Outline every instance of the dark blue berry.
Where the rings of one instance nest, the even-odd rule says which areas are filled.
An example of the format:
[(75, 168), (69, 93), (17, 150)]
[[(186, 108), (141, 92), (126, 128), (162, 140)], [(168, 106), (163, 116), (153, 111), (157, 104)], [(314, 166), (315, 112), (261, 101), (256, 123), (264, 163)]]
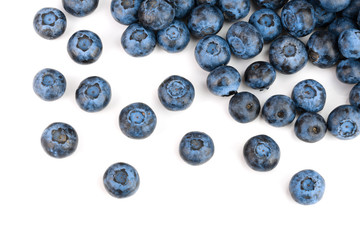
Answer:
[(355, 84), (360, 82), (360, 61), (350, 59), (347, 59), (340, 61), (336, 69), (336, 73), (338, 80), (339, 80), (344, 83), (349, 84)]
[(33, 25), (36, 32), (42, 37), (50, 40), (55, 39), (59, 37), (65, 32), (67, 24), (67, 21), (65, 16), (62, 11), (59, 10), (55, 8), (44, 8), (40, 10), (36, 13), (36, 14), (33, 21)]
[(359, 12), (360, 10), (360, 0), (351, 0), (351, 3), (348, 5), (349, 6), (342, 11), (342, 16), (350, 18), (356, 20)]
[(349, 96), (349, 100), (350, 104), (358, 108), (360, 108), (360, 85), (359, 83), (355, 85), (351, 90)]
[(282, 32), (282, 25), (280, 17), (272, 10), (270, 9), (262, 9), (255, 11), (251, 16), (248, 22), (257, 28), (257, 29), (261, 34), (265, 43), (268, 43), (272, 41), (279, 36)]
[(111, 12), (114, 19), (118, 22), (125, 25), (129, 25), (138, 21), (138, 10), (142, 1), (143, 0), (112, 0), (111, 5)]
[(218, 0), (196, 0), (196, 5), (206, 4), (215, 5), (217, 4)]
[(288, 1), (289, 0), (253, 0), (254, 3), (260, 8), (265, 8), (275, 10), (282, 8)]
[(125, 52), (134, 57), (143, 57), (149, 55), (154, 49), (156, 45), (156, 39), (155, 34), (152, 30), (145, 28), (141, 25), (137, 23), (132, 23), (123, 33), (121, 39), (121, 43), (125, 51)]
[(92, 13), (97, 7), (98, 6), (99, 0), (62, 0), (63, 6), (66, 11), (72, 15), (77, 17), (81, 17), (86, 16)]
[(179, 52), (186, 48), (190, 40), (190, 33), (185, 23), (179, 20), (174, 20), (174, 22), (172, 23), (167, 27), (157, 32), (157, 41), (160, 47), (164, 49), (166, 51), (172, 53)]
[(249, 87), (260, 90), (269, 89), (270, 85), (275, 81), (276, 77), (276, 72), (272, 65), (270, 63), (262, 61), (257, 61), (248, 66), (245, 72), (244, 81)]
[(275, 127), (282, 127), (288, 125), (294, 120), (296, 113), (295, 109), (295, 105), (292, 99), (284, 95), (275, 95), (271, 97), (265, 102), (265, 103), (262, 109), (262, 116), (266, 122)]
[(305, 142), (312, 143), (319, 141), (325, 136), (327, 130), (327, 126), (326, 122), (322, 116), (316, 113), (304, 112), (306, 113), (301, 114), (296, 121), (294, 126), (294, 130), (297, 137), (301, 140)]
[(229, 96), (235, 94), (240, 85), (241, 81), (241, 77), (238, 71), (234, 68), (230, 66), (219, 66), (209, 73), (208, 77), (207, 78), (207, 86), (211, 93), (218, 96)]
[(257, 97), (251, 93), (247, 92), (239, 92), (234, 95), (230, 100), (228, 109), (230, 114), (235, 121), (242, 123), (247, 123), (252, 121), (256, 119), (258, 116), (260, 112), (260, 103)]
[(328, 25), (335, 20), (336, 16), (336, 13), (330, 12), (328, 12), (315, 3), (313, 0), (307, 0), (308, 2), (312, 4), (315, 12), (316, 27), (318, 28), (327, 26)]
[(140, 23), (145, 27), (155, 31), (160, 30), (168, 26), (174, 20), (175, 16), (175, 10), (173, 6), (165, 0), (143, 0), (138, 11), (138, 15)]
[(295, 106), (299, 112), (317, 112), (321, 111), (324, 107), (326, 100), (326, 92), (324, 87), (320, 83), (316, 81), (311, 79), (307, 79), (300, 82), (295, 85), (292, 92), (292, 98), (295, 104)]
[(350, 29), (343, 31), (340, 35), (338, 41), (338, 46), (341, 53), (345, 58), (352, 59), (359, 59), (360, 57), (360, 30), (356, 29)]
[(359, 133), (360, 121), (360, 111), (357, 107), (350, 105), (341, 105), (333, 110), (329, 115), (327, 121), (328, 129), (331, 134), (338, 138), (343, 140), (352, 139), (358, 136), (360, 132)]
[(328, 31), (315, 31), (311, 36), (308, 41), (306, 45), (309, 57), (309, 61), (315, 65), (321, 68), (328, 68), (334, 66), (338, 61), (340, 57), (340, 54), (338, 49), (337, 40), (336, 36), (332, 33)]
[(348, 29), (351, 29), (356, 28), (356, 25), (354, 21), (350, 19), (345, 17), (340, 17), (342, 18), (336, 18), (328, 27), (328, 31), (334, 34), (338, 38), (342, 32)]
[(352, 0), (315, 0), (313, 1), (325, 10), (329, 12), (339, 12), (343, 10), (348, 7), (351, 1)]
[(219, 0), (218, 2), (218, 6), (223, 13), (226, 21), (230, 21), (230, 22), (238, 20), (243, 18), (247, 16), (250, 10), (250, 0)]
[(195, 4), (195, 0), (173, 0), (172, 3), (174, 5), (175, 11), (175, 16), (178, 20), (179, 19), (183, 18), (188, 15), (191, 10), (194, 6)]
[(37, 73), (33, 81), (33, 89), (36, 94), (41, 98), (46, 101), (52, 101), (60, 98), (64, 93), (66, 89), (66, 80), (64, 76), (58, 71), (53, 69), (47, 68), (46, 68)]

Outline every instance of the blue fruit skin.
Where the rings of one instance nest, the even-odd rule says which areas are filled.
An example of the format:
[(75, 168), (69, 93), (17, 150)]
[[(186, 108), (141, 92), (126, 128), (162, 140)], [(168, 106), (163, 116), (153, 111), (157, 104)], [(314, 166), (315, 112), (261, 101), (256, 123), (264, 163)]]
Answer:
[(70, 56), (74, 61), (80, 64), (89, 64), (93, 63), (97, 61), (101, 55), (103, 47), (101, 40), (98, 35), (90, 31), (86, 30), (82, 30), (77, 32), (72, 35), (68, 42), (67, 49)]
[(96, 76), (92, 76), (82, 81), (76, 91), (76, 100), (79, 107), (85, 111), (90, 112), (97, 112), (105, 108), (109, 104), (111, 97), (111, 88), (108, 82), (101, 78)]
[(99, 0), (62, 0), (63, 6), (66, 11), (72, 15), (78, 17), (83, 17), (88, 15), (92, 13), (97, 8)]
[(335, 0), (337, 1), (331, 0), (315, 0), (313, 1), (325, 10), (329, 12), (339, 12), (343, 10), (348, 7), (351, 1), (352, 0)]
[(132, 166), (126, 163), (119, 162), (110, 166), (105, 172), (103, 176), (103, 183), (108, 193), (112, 196), (118, 198), (123, 198), (128, 197), (132, 195), (137, 191), (139, 187), (140, 181), (139, 175), (136, 169)]
[(165, 108), (172, 111), (178, 111), (187, 109), (192, 103), (194, 99), (195, 95), (195, 89), (190, 81), (180, 76), (174, 75), (164, 80), (160, 85), (158, 89), (158, 96), (160, 101)]
[(275, 127), (282, 127), (288, 125), (294, 120), (296, 113), (295, 105), (292, 99), (286, 96), (282, 95), (275, 95), (271, 97), (270, 97), (265, 103), (262, 109), (262, 116), (266, 122)]
[(157, 32), (157, 41), (160, 47), (164, 49), (164, 50), (168, 52), (173, 53), (179, 52), (186, 48), (190, 40), (190, 33), (185, 23), (179, 20), (174, 20), (174, 22), (172, 23), (167, 27)]
[(288, 1), (289, 0), (270, 0), (272, 1), (266, 0), (253, 0), (254, 3), (260, 8), (265, 8), (275, 10), (282, 8)]
[(357, 24), (360, 29), (360, 10), (357, 18)]
[(294, 175), (290, 181), (289, 186), (289, 190), (292, 197), (297, 203), (304, 205), (309, 205), (314, 204), (321, 200), (323, 196), (325, 189), (325, 182), (323, 178), (320, 174), (313, 170), (302, 170)]
[(240, 85), (241, 81), (241, 77), (238, 71), (234, 68), (230, 66), (219, 66), (209, 73), (208, 77), (207, 78), (207, 86), (211, 93), (218, 96), (228, 96), (232, 95), (236, 93)]
[(339, 139), (346, 140), (355, 138), (359, 135), (360, 119), (360, 114), (359, 109), (354, 106), (350, 105), (341, 105), (333, 110), (329, 115), (327, 121), (328, 129), (330, 133)]
[(306, 113), (301, 114), (296, 121), (294, 126), (294, 130), (297, 137), (301, 140), (305, 142), (312, 143), (320, 141), (325, 135), (327, 130), (327, 126), (326, 122), (322, 116), (316, 113), (304, 112)]
[(252, 121), (256, 119), (258, 116), (260, 112), (260, 103), (257, 97), (251, 93), (247, 92), (239, 92), (234, 95), (230, 100), (228, 109), (230, 114), (234, 120), (240, 123), (247, 123)]
[(48, 68), (47, 68), (38, 72), (34, 78), (33, 83), (33, 89), (36, 94), (42, 99), (46, 101), (53, 101), (59, 99), (64, 93), (66, 89), (66, 80), (63, 74), (56, 70)]
[(228, 44), (224, 39), (219, 36), (215, 35), (209, 35), (200, 40), (197, 44), (195, 50), (195, 57), (197, 62), (201, 68), (207, 71), (211, 71), (219, 66), (226, 65), (230, 61), (231, 55), (230, 48)]
[(327, 26), (329, 24), (334, 21), (336, 17), (336, 13), (328, 12), (315, 3), (314, 0), (307, 0), (308, 2), (312, 4), (315, 12), (315, 17), (316, 23), (315, 27), (319, 28)]
[(214, 153), (214, 144), (212, 139), (206, 133), (194, 131), (186, 134), (184, 136), (181, 140), (179, 147), (179, 152), (182, 159), (186, 162), (191, 165), (199, 165), (203, 164), (209, 160), (210, 160)]
[(276, 78), (276, 72), (272, 65), (270, 63), (262, 61), (257, 61), (248, 66), (245, 72), (244, 79), (245, 84), (254, 89), (260, 90), (261, 91), (265, 89), (269, 89), (269, 88)]
[(196, 5), (206, 4), (215, 5), (217, 4), (218, 0), (196, 0)]
[(256, 11), (250, 16), (249, 23), (253, 25), (261, 34), (265, 43), (268, 43), (272, 41), (279, 36), (282, 32), (282, 25), (280, 17), (272, 10), (270, 9), (261, 9)]
[(360, 61), (350, 59), (347, 59), (340, 61), (336, 69), (336, 73), (338, 80), (339, 80), (344, 83), (349, 84), (355, 84), (360, 82)]
[(143, 0), (112, 0), (111, 5), (111, 13), (114, 19), (118, 22), (125, 25), (129, 25), (138, 21), (138, 10), (142, 1)]
[(119, 117), (119, 125), (121, 130), (127, 137), (135, 139), (143, 139), (151, 135), (155, 128), (157, 122), (157, 118), (155, 114), (151, 108), (147, 105), (143, 103), (137, 102), (139, 103), (134, 103), (127, 106), (121, 110)]
[(270, 137), (266, 135), (258, 135), (249, 139), (245, 144), (243, 150), (243, 154), (247, 164), (251, 168), (256, 171), (266, 172), (271, 170), (275, 168), (278, 164), (280, 157), (280, 149), (277, 143)]
[(269, 59), (274, 68), (280, 72), (284, 74), (292, 74), (297, 72), (304, 67), (308, 60), (308, 56), (305, 45), (299, 40), (293, 37), (285, 35), (278, 38), (271, 43), (269, 53)]
[(125, 51), (125, 52), (134, 57), (143, 57), (149, 55), (154, 49), (156, 45), (156, 39), (155, 34), (152, 30), (145, 28), (141, 25), (137, 23), (132, 23), (123, 33), (121, 39), (121, 43)]
[(350, 18), (356, 20), (359, 12), (360, 10), (360, 0), (352, 0), (348, 7), (343, 10), (342, 12), (342, 16)]
[(55, 8), (44, 8), (40, 10), (36, 13), (36, 14), (33, 21), (33, 25), (36, 32), (42, 37), (50, 40), (55, 39), (59, 37), (65, 32), (67, 24), (67, 21), (65, 16), (62, 11), (59, 10)]
[(63, 158), (68, 156), (72, 154), (76, 150), (78, 143), (78, 136), (74, 128), (68, 124), (59, 122), (56, 122), (49, 125), (43, 132), (41, 138), (41, 144), (46, 153), (53, 157), (58, 158)]
[(220, 31), (223, 25), (224, 19), (222, 12), (215, 6), (208, 4), (202, 4), (192, 9), (190, 13), (187, 26), (190, 31), (191, 35), (197, 38), (202, 38), (205, 36), (215, 34)]
[(229, 44), (231, 50), (233, 54), (237, 57), (244, 59), (249, 59), (256, 56), (262, 51), (263, 45), (263, 40), (262, 36), (258, 30), (254, 26), (249, 23), (242, 21), (233, 24), (228, 30), (226, 35), (226, 39)]
[(356, 28), (356, 24), (351, 19), (344, 17), (340, 17), (342, 18), (336, 18), (328, 27), (328, 31), (333, 33), (338, 38), (342, 32), (348, 29)]
[(219, 0), (217, 6), (218, 4), (219, 9), (223, 12), (225, 20), (231, 22), (241, 19), (247, 16), (250, 10), (250, 0)]
[(281, 15), (281, 20), (284, 28), (292, 35), (296, 37), (302, 37), (307, 35), (311, 33), (314, 29), (316, 24), (315, 13), (313, 6), (305, 0), (295, 0), (287, 3), (282, 10)]
[(338, 50), (337, 40), (336, 36), (332, 33), (328, 31), (315, 31), (310, 37), (306, 45), (308, 54), (309, 61), (315, 65), (321, 68), (328, 68), (336, 65), (340, 57), (339, 48)]
[(360, 57), (360, 30), (356, 29), (350, 29), (343, 31), (340, 35), (338, 41), (338, 46), (341, 53), (345, 58), (352, 59), (359, 59)]
[(173, 2), (172, 3), (175, 9), (175, 18), (179, 19), (183, 18), (188, 15), (192, 8), (194, 8), (195, 4), (195, 0), (173, 0)]
[(293, 89), (292, 94), (292, 100), (294, 101), (296, 109), (300, 112), (313, 112), (315, 113), (321, 111), (324, 107), (326, 100), (326, 92), (324, 87), (318, 82), (312, 79), (307, 79), (297, 83)]
[(360, 85), (359, 83), (355, 85), (351, 90), (349, 96), (349, 100), (350, 104), (358, 108), (360, 108)]
[(160, 30), (166, 27), (171, 24), (175, 17), (175, 8), (171, 4), (164, 0), (143, 0), (138, 11), (138, 15), (140, 23), (145, 27), (155, 31)]

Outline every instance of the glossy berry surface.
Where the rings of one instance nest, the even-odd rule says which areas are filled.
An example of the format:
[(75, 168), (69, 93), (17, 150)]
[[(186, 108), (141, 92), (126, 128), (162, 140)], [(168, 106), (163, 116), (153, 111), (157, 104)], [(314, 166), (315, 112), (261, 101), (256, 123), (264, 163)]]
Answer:
[(137, 191), (139, 187), (140, 181), (139, 175), (136, 169), (132, 166), (126, 163), (119, 162), (110, 166), (105, 172), (103, 176), (103, 182), (104, 186), (108, 193), (114, 197), (119, 198), (123, 198), (128, 197), (132, 195)]
[(350, 104), (358, 108), (360, 108), (360, 85), (359, 83), (355, 85), (351, 90), (349, 96), (349, 100)]
[(292, 92), (292, 98), (295, 104), (295, 106), (299, 112), (317, 112), (321, 111), (324, 107), (326, 100), (326, 92), (324, 87), (318, 82), (312, 79), (308, 79), (300, 82), (295, 85)]
[(266, 135), (258, 135), (249, 139), (245, 144), (243, 150), (243, 154), (245, 159), (248, 166), (254, 170), (263, 172), (272, 170), (277, 166), (280, 158), (280, 149), (277, 143), (270, 137)]
[(338, 63), (336, 70), (337, 79), (344, 83), (349, 84), (355, 84), (360, 82), (360, 61), (350, 59), (346, 59), (341, 61)]
[(313, 143), (321, 140), (325, 135), (327, 130), (327, 126), (326, 122), (322, 116), (316, 113), (304, 112), (306, 113), (301, 114), (296, 121), (294, 127), (295, 135), (301, 140), (305, 142)]
[(210, 35), (201, 39), (197, 44), (195, 50), (195, 58), (200, 67), (206, 71), (211, 71), (219, 66), (226, 65), (230, 60), (231, 55), (230, 48), (228, 44), (224, 39), (219, 36), (215, 35)]
[(87, 78), (81, 82), (76, 91), (76, 101), (80, 108), (88, 112), (97, 112), (105, 108), (109, 104), (111, 97), (111, 88), (108, 82), (102, 78), (95, 76)]
[(360, 119), (360, 110), (354, 106), (350, 105), (341, 105), (334, 109), (329, 115), (327, 121), (328, 129), (331, 134), (338, 138), (343, 140), (352, 139), (359, 135)]
[(67, 50), (71, 58), (76, 62), (80, 64), (89, 64), (93, 63), (97, 61), (101, 55), (103, 47), (101, 40), (98, 35), (90, 31), (86, 30), (82, 30), (73, 34), (68, 41)]
[(257, 61), (248, 66), (246, 70), (245, 71), (244, 80), (245, 84), (252, 88), (253, 89), (261, 90), (268, 89), (272, 85), (276, 78), (276, 72), (272, 65), (270, 63), (262, 61)]
[(356, 23), (352, 20), (346, 17), (339, 17), (341, 18), (336, 18), (328, 27), (328, 31), (333, 33), (338, 38), (342, 32), (348, 29), (351, 29), (356, 28)]
[(255, 120), (258, 116), (260, 112), (260, 103), (257, 97), (251, 93), (247, 92), (241, 92), (237, 93), (230, 99), (228, 109), (230, 114), (234, 120), (240, 123), (247, 123), (252, 121)]
[(219, 66), (209, 73), (208, 77), (207, 78), (207, 86), (211, 93), (218, 96), (228, 96), (232, 95), (236, 93), (240, 85), (241, 81), (241, 77), (238, 71), (234, 68), (230, 66)]
[(173, 0), (172, 3), (175, 9), (175, 18), (179, 19), (183, 18), (188, 15), (191, 10), (194, 6), (195, 4), (195, 0)]
[(211, 159), (214, 153), (214, 144), (212, 139), (206, 133), (194, 131), (188, 133), (181, 139), (179, 147), (179, 152), (182, 159), (186, 162), (192, 165), (199, 165), (204, 163)]
[(33, 25), (36, 32), (42, 37), (50, 40), (55, 39), (59, 37), (65, 32), (67, 24), (67, 21), (65, 16), (61, 10), (54, 8), (44, 8), (40, 10), (36, 13), (36, 14), (33, 21)]
[(276, 38), (281, 34), (283, 29), (280, 17), (272, 10), (270, 9), (261, 9), (256, 11), (250, 16), (249, 23), (253, 25), (261, 34), (265, 43), (269, 43), (270, 42)]
[(194, 99), (195, 95), (195, 89), (190, 81), (180, 76), (174, 75), (164, 80), (160, 85), (158, 89), (158, 96), (160, 101), (165, 108), (169, 110), (174, 111), (184, 110), (188, 108), (192, 103)]
[(325, 10), (329, 12), (339, 12), (343, 10), (348, 7), (351, 1), (352, 0), (335, 0), (337, 1), (331, 0), (315, 0), (313, 1)]
[(58, 158), (63, 158), (68, 156), (72, 154), (76, 150), (78, 143), (78, 136), (74, 128), (66, 123), (57, 122), (49, 125), (43, 132), (41, 138), (41, 144), (46, 153), (53, 157)]
[(72, 15), (78, 17), (83, 17), (88, 15), (92, 13), (97, 8), (99, 1), (100, 0), (62, 0), (63, 6), (66, 11)]
[(137, 23), (136, 23), (129, 25), (127, 29), (123, 32), (121, 39), (121, 43), (125, 51), (125, 52), (134, 57), (143, 57), (149, 55), (154, 49), (156, 45), (156, 38), (155, 34), (152, 30), (145, 28), (141, 25)]
[(147, 137), (151, 135), (155, 128), (157, 122), (157, 118), (153, 110), (147, 105), (143, 103), (137, 102), (139, 103), (134, 103), (127, 106), (121, 110), (119, 117), (119, 125), (121, 130), (127, 137), (135, 139), (142, 139)]
[(111, 13), (114, 19), (118, 22), (125, 25), (129, 25), (138, 21), (138, 10), (142, 1), (143, 0), (112, 0), (111, 3)]
[(265, 8), (275, 10), (282, 8), (288, 1), (289, 0), (257, 0), (253, 0), (254, 3), (260, 8)]
[(267, 100), (263, 106), (262, 111), (262, 116), (266, 122), (275, 127), (282, 127), (290, 124), (294, 119), (296, 114), (295, 105), (292, 99), (284, 95), (274, 95)]
[(38, 72), (34, 78), (33, 83), (33, 89), (36, 94), (42, 99), (46, 101), (51, 101), (59, 99), (64, 93), (66, 89), (66, 80), (62, 73), (56, 70), (48, 68), (47, 68)]
[(160, 47), (164, 49), (164, 50), (168, 52), (173, 53), (179, 52), (186, 48), (190, 40), (190, 33), (185, 23), (179, 20), (174, 20), (169, 26), (157, 32), (157, 41)]
[(166, 27), (174, 20), (175, 16), (175, 10), (173, 6), (171, 4), (164, 0), (143, 0), (138, 11), (138, 15), (140, 23), (145, 27), (155, 31), (160, 30)]
[(250, 0), (218, 0), (218, 4), (217, 5), (222, 12), (223, 12), (225, 20), (228, 21), (232, 22), (243, 18), (247, 16), (250, 10)]
[(345, 58), (352, 59), (359, 59), (360, 57), (360, 30), (356, 29), (350, 29), (343, 31), (340, 35), (338, 41), (338, 46), (341, 53)]

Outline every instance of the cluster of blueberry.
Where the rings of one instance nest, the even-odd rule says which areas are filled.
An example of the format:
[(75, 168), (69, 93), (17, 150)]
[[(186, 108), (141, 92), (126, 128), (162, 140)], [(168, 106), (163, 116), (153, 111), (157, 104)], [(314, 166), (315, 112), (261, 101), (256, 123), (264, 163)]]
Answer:
[[(352, 139), (359, 135), (360, 119), (360, 32), (360, 0), (271, 0), (252, 0), (260, 8), (251, 15), (248, 22), (238, 20), (247, 16), (250, 10), (250, 0), (111, 0), (111, 13), (115, 20), (124, 25), (129, 25), (122, 35), (121, 42), (124, 49), (130, 56), (141, 57), (150, 54), (157, 44), (166, 51), (174, 53), (184, 50), (190, 41), (190, 35), (199, 39), (195, 49), (195, 58), (200, 67), (209, 73), (207, 80), (207, 86), (210, 92), (218, 96), (232, 96), (229, 102), (229, 113), (239, 123), (248, 123), (257, 118), (260, 112), (264, 120), (274, 127), (286, 126), (293, 122), (297, 114), (299, 114), (294, 126), (296, 135), (300, 140), (311, 143), (321, 140), (328, 131), (339, 139)], [(244, 82), (250, 87), (261, 91), (269, 88), (276, 78), (276, 71), (285, 74), (292, 74), (301, 70), (308, 61), (321, 68), (327, 68), (337, 65), (336, 72), (338, 79), (343, 83), (356, 84), (350, 92), (350, 105), (341, 105), (333, 110), (326, 121), (317, 113), (323, 109), (326, 99), (326, 91), (319, 82), (309, 79), (299, 82), (294, 88), (291, 96), (275, 95), (269, 98), (261, 109), (260, 102), (254, 94), (247, 92), (237, 92), (241, 82), (241, 76), (235, 68), (227, 65), (232, 55), (242, 59), (250, 59), (259, 54), (266, 43), (271, 43), (269, 53), (269, 62), (260, 61), (252, 63), (245, 71)], [(122, 109), (119, 118), (120, 129), (126, 136), (136, 139), (146, 138), (154, 131), (156, 124), (156, 115), (150, 107), (143, 103), (133, 103)], [(280, 148), (273, 139), (265, 135), (258, 135), (248, 140), (243, 149), (243, 153), (248, 166), (257, 171), (269, 171), (276, 167), (280, 158)], [(175, 75), (165, 79), (158, 89), (159, 100), (164, 107), (172, 111), (184, 110), (190, 106), (195, 96), (195, 91), (191, 82), (180, 76)], [(44, 130), (41, 140), (42, 146), (52, 157), (66, 157), (76, 150), (77, 143), (77, 134), (70, 125), (62, 123), (54, 123)], [(99, 111), (107, 106), (111, 97), (110, 85), (101, 77), (90, 77), (82, 81), (76, 92), (76, 101), (83, 110), (90, 112)], [(290, 182), (289, 189), (294, 200), (302, 204), (313, 204), (321, 200), (325, 187), (324, 179), (314, 170), (303, 170), (294, 175)], [(137, 171), (131, 166), (125, 163), (116, 163), (108, 168), (104, 176), (104, 184), (109, 193), (116, 197), (125, 197), (134, 193), (139, 185), (139, 177)], [(214, 155), (214, 143), (208, 135), (202, 132), (189, 132), (182, 138), (179, 148), (180, 156), (188, 163), (194, 165), (203, 164)], [(75, 62), (82, 64), (94, 63), (101, 55), (102, 45), (100, 38), (92, 31), (78, 31), (68, 40), (68, 53)], [(34, 80), (34, 92), (46, 101), (55, 100), (62, 96), (66, 87), (66, 81), (62, 74), (52, 69), (44, 69), (37, 74)], [(43, 8), (34, 17), (34, 26), (37, 33), (47, 39), (54, 39), (62, 35), (66, 27), (66, 17), (60, 10), (52, 8)], [(96, 9), (99, 0), (63, 0), (64, 9), (70, 14), (80, 17), (88, 15)], [(225, 39), (217, 35), (225, 21), (234, 22), (227, 31)], [(312, 34), (306, 45), (297, 38)], [(281, 17), (276, 13), (281, 10)]]

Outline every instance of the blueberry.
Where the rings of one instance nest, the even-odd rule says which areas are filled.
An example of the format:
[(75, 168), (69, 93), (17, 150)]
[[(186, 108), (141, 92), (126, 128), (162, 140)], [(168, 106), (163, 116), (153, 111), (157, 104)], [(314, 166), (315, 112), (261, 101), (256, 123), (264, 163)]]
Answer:
[(76, 100), (81, 109), (88, 112), (97, 112), (103, 109), (107, 106), (110, 101), (111, 97), (111, 90), (110, 86), (108, 82), (101, 78), (96, 76), (92, 76), (82, 81), (76, 91)]
[(92, 32), (87, 30), (81, 30), (74, 33), (68, 41), (67, 50), (71, 58), (76, 62), (80, 64), (89, 64), (93, 63), (98, 60), (102, 52), (103, 45), (99, 36)]
[(196, 5), (206, 4), (215, 5), (217, 4), (218, 0), (196, 0)]
[(280, 127), (285, 126), (289, 124), (294, 120), (296, 112), (295, 109), (295, 105), (292, 99), (284, 95), (275, 95), (271, 97), (265, 102), (265, 103), (262, 109), (262, 116), (265, 120), (267, 122), (271, 125), (275, 127)]
[(78, 143), (78, 137), (76, 132), (74, 128), (66, 123), (57, 122), (49, 125), (43, 132), (41, 138), (41, 144), (46, 153), (53, 157), (58, 158), (63, 158), (68, 156), (72, 154), (76, 150)]
[(244, 80), (245, 84), (254, 89), (262, 90), (267, 89), (269, 89), (270, 85), (275, 81), (276, 77), (276, 72), (272, 65), (270, 63), (262, 61), (257, 61), (248, 66), (245, 72)]
[(242, 21), (233, 24), (228, 30), (226, 35), (226, 39), (229, 44), (231, 50), (233, 54), (237, 57), (244, 59), (248, 59), (254, 57), (259, 54), (262, 50), (263, 46), (263, 40), (262, 36), (258, 30), (254, 26), (249, 23)]
[(341, 17), (334, 20), (328, 27), (328, 31), (333, 33), (338, 38), (341, 33), (346, 30), (356, 28), (356, 25), (353, 20), (350, 19), (345, 17)]
[(277, 143), (270, 137), (266, 135), (258, 135), (249, 139), (245, 144), (243, 150), (243, 154), (245, 159), (248, 166), (254, 170), (263, 172), (272, 170), (277, 166), (280, 158), (280, 149)]
[(127, 106), (121, 110), (119, 117), (119, 125), (121, 130), (127, 137), (135, 139), (142, 139), (147, 137), (151, 135), (154, 130), (156, 126), (157, 119), (155, 114), (151, 108), (147, 105), (143, 103), (137, 102), (139, 103), (134, 103)]
[(77, 17), (81, 17), (86, 16), (92, 13), (97, 8), (99, 0), (62, 0), (63, 6), (66, 11), (72, 15)]
[(357, 22), (358, 28), (360, 28), (360, 10), (357, 18)]
[(343, 10), (348, 7), (351, 1), (352, 0), (335, 0), (337, 1), (331, 0), (315, 0), (313, 1), (325, 10), (329, 12), (339, 12)]
[(103, 177), (103, 181), (105, 188), (110, 195), (117, 198), (123, 198), (128, 197), (134, 194), (138, 190), (140, 182), (139, 175), (136, 169), (132, 166), (126, 163), (119, 162), (112, 165), (106, 170)]
[(192, 165), (199, 165), (204, 163), (208, 161), (213, 156), (214, 152), (214, 144), (212, 139), (206, 134), (202, 132), (193, 131), (186, 134), (181, 140), (179, 148), (180, 155), (184, 161)]
[(258, 116), (260, 112), (260, 103), (257, 97), (251, 93), (247, 92), (239, 92), (234, 95), (230, 100), (228, 109), (230, 114), (235, 121), (242, 123), (247, 123), (252, 121), (256, 119)]
[(288, 1), (289, 0), (253, 0), (254, 3), (260, 8), (265, 8), (275, 10), (282, 8)]
[(317, 112), (321, 111), (324, 107), (326, 100), (326, 92), (324, 87), (320, 83), (316, 81), (311, 79), (307, 79), (297, 83), (293, 89), (292, 94), (292, 98), (295, 104), (296, 109), (300, 112)]
[(38, 72), (34, 78), (33, 83), (33, 89), (36, 94), (41, 98), (46, 101), (52, 101), (60, 98), (64, 93), (66, 89), (66, 80), (64, 76), (58, 71), (53, 69), (47, 68)]
[(137, 23), (134, 23), (127, 27), (127, 28), (123, 33), (121, 39), (121, 43), (125, 51), (125, 52), (134, 57), (143, 57), (149, 55), (154, 49), (156, 45), (156, 39), (155, 34), (152, 30), (145, 28), (141, 25)]
[(193, 36), (197, 38), (201, 38), (205, 36), (215, 34), (220, 31), (223, 25), (224, 19), (222, 12), (215, 6), (207, 4), (202, 4), (192, 9), (189, 16), (188, 23), (188, 28)]
[(349, 96), (349, 100), (350, 104), (358, 108), (360, 108), (360, 85), (359, 83), (355, 85), (351, 90)]
[(269, 53), (269, 59), (274, 68), (284, 74), (292, 74), (297, 72), (304, 67), (308, 60), (308, 56), (305, 45), (299, 40), (290, 36), (286, 35), (278, 38), (271, 43)]
[(250, 0), (218, 0), (218, 5), (221, 11), (223, 12), (225, 20), (232, 22), (243, 18), (247, 16), (250, 10)]
[(350, 18), (356, 20), (359, 12), (360, 10), (360, 0), (352, 0), (348, 6), (348, 7), (343, 10), (342, 12), (342, 16)]
[(345, 60), (340, 61), (338, 65), (337, 64), (336, 72), (337, 78), (342, 82), (348, 84), (355, 84), (360, 82), (360, 62), (356, 60), (349, 59), (345, 59)]
[(111, 3), (111, 13), (114, 19), (118, 22), (125, 25), (129, 25), (138, 21), (138, 10), (142, 1), (143, 0), (112, 0)]
[(350, 29), (343, 31), (340, 35), (338, 41), (338, 46), (341, 53), (345, 58), (354, 59), (359, 59), (360, 57), (360, 30), (356, 29)]
[(36, 13), (36, 14), (33, 21), (33, 25), (36, 32), (42, 37), (50, 40), (55, 39), (59, 37), (65, 32), (67, 24), (67, 21), (65, 16), (62, 11), (59, 10), (55, 8), (44, 8), (40, 10)]
[(181, 76), (173, 75), (164, 80), (160, 85), (158, 89), (158, 95), (159, 99), (163, 106), (169, 110), (175, 111), (184, 110), (188, 108), (192, 103), (194, 99), (195, 95), (195, 91), (193, 86), (191, 82)]
[(173, 0), (173, 4), (175, 8), (175, 16), (178, 20), (179, 19), (183, 18), (188, 15), (191, 10), (194, 6), (195, 4), (195, 0)]
[(219, 66), (226, 65), (230, 60), (231, 55), (230, 48), (228, 44), (224, 39), (219, 36), (215, 35), (210, 35), (201, 39), (197, 44), (195, 50), (195, 57), (197, 62), (201, 68), (207, 71), (211, 71)]
[(289, 188), (290, 193), (292, 197), (297, 203), (305, 205), (309, 205), (314, 204), (321, 200), (323, 196), (325, 189), (325, 182), (323, 178), (320, 174), (313, 170), (302, 170), (294, 175), (290, 181)]
[(171, 4), (164, 0), (143, 0), (138, 11), (139, 20), (141, 24), (145, 27), (155, 31), (160, 30), (168, 26), (174, 20), (175, 16), (175, 10), (174, 8)]
[(316, 113), (304, 112), (306, 113), (301, 114), (296, 121), (294, 126), (294, 130), (297, 137), (301, 140), (305, 142), (312, 143), (319, 141), (325, 136), (327, 130), (327, 126), (325, 121), (323, 117), (320, 115)]
[(241, 77), (238, 71), (234, 68), (230, 66), (219, 66), (209, 73), (208, 77), (207, 78), (207, 86), (211, 93), (218, 96), (229, 96), (235, 94), (240, 85), (241, 81)]
[(157, 41), (160, 47), (164, 49), (166, 51), (172, 53), (179, 52), (186, 48), (190, 40), (190, 33), (185, 23), (179, 20), (174, 20), (174, 22), (172, 23), (167, 27), (157, 32)]
[(350, 105), (341, 105), (334, 109), (329, 115), (327, 121), (328, 129), (331, 134), (338, 138), (343, 140), (352, 139), (359, 135), (360, 119), (360, 110), (354, 106)]
[(316, 27), (320, 28), (328, 25), (335, 20), (336, 16), (336, 13), (330, 12), (328, 12), (315, 3), (314, 2), (313, 0), (308, 0), (308, 2), (312, 4), (315, 12)]
[(282, 32), (282, 25), (280, 17), (272, 10), (270, 9), (261, 9), (256, 11), (250, 16), (249, 23), (253, 25), (261, 34), (265, 43), (268, 43), (272, 41), (279, 36)]

